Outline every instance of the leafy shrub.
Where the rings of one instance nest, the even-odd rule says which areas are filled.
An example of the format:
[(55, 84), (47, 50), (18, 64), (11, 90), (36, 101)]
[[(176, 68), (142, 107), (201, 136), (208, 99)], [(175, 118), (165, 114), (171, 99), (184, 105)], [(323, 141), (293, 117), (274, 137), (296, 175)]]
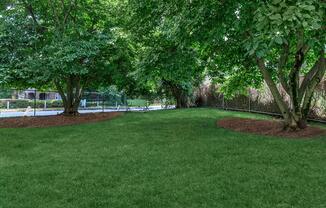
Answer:
[(63, 107), (63, 103), (62, 100), (51, 100), (51, 101), (47, 103), (47, 107), (52, 108), (50, 107), (55, 108)]
[(27, 108), (29, 106), (33, 107), (33, 104), (32, 106), (29, 100), (11, 100), (10, 103), (10, 108)]
[(8, 102), (11, 104), (9, 105), (10, 109), (22, 108), (26, 108), (29, 106), (33, 108), (34, 108), (34, 104), (35, 106), (37, 108), (43, 108), (45, 107), (45, 103), (46, 101), (46, 108), (58, 108), (63, 107), (63, 103), (62, 100), (46, 100), (48, 101), (38, 100), (34, 103), (34, 100), (23, 100), (17, 99), (18, 100), (7, 99), (3, 99), (5, 100), (0, 100), (0, 108), (2, 109), (6, 109), (7, 107), (7, 102)]
[(11, 91), (9, 90), (3, 90), (5, 91), (0, 91), (0, 99), (6, 99), (11, 98)]
[(134, 100), (128, 99), (128, 106), (133, 107), (143, 106), (147, 106), (147, 101), (143, 99), (132, 99)]

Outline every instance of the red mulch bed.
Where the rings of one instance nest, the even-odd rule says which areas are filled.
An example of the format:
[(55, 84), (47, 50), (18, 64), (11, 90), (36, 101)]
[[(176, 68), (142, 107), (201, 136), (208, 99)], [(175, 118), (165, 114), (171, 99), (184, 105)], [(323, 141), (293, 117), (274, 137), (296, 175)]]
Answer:
[(97, 113), (81, 114), (77, 116), (67, 116), (59, 115), (55, 116), (33, 117), (8, 118), (6, 118), (0, 119), (0, 128), (38, 128), (42, 127), (61, 126), (71, 125), (78, 124), (95, 122), (107, 120), (120, 116), (123, 113), (115, 112), (112, 112), (108, 113)]
[(243, 132), (256, 134), (263, 135), (283, 137), (290, 138), (309, 138), (317, 136), (326, 135), (326, 131), (322, 129), (315, 127), (310, 126), (305, 129), (296, 131), (287, 130), (283, 130), (283, 126), (282, 122), (278, 121), (259, 120), (239, 118), (226, 118), (221, 120), (217, 121), (217, 125), (224, 128), (233, 130), (239, 132)]

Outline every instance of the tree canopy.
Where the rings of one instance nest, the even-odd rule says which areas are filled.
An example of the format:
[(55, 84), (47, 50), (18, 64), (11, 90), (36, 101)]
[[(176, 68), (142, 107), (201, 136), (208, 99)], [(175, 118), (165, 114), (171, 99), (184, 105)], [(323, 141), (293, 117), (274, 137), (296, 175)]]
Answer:
[[(304, 0), (290, 1), (286, 0), (250, 1), (185, 0), (181, 1), (133, 0), (57, 0), (51, 1), (15, 0), (1, 3), (0, 44), (0, 77), (2, 83), (28, 84), (45, 85), (49, 83), (53, 84), (67, 100), (67, 111), (76, 112), (74, 106), (78, 105), (81, 91), (90, 86), (117, 84), (134, 93), (155, 93), (173, 97), (177, 102), (177, 107), (187, 107), (194, 88), (198, 87), (206, 76), (222, 85), (221, 90), (227, 95), (243, 92), (249, 87), (257, 88), (266, 82), (286, 121), (286, 126), (293, 129), (305, 127), (314, 90), (325, 74), (325, 47), (326, 43), (325, 24), (326, 3), (322, 0)], [(286, 97), (280, 96), (284, 90)]]
[(61, 95), (65, 106), (65, 114), (76, 114), (83, 90), (89, 87), (95, 88), (102, 84), (111, 85), (119, 78), (118, 85), (126, 77), (132, 68), (130, 62), (132, 55), (131, 44), (128, 40), (127, 34), (119, 27), (118, 21), (114, 15), (115, 1), (94, 1), (84, 0), (74, 1), (62, 0), (46, 1), (19, 0), (10, 2), (4, 10), (2, 16), (4, 20), (1, 36), (3, 45), (1, 53), (5, 64), (2, 68), (5, 82), (14, 85), (47, 86), (45, 85), (55, 86)]

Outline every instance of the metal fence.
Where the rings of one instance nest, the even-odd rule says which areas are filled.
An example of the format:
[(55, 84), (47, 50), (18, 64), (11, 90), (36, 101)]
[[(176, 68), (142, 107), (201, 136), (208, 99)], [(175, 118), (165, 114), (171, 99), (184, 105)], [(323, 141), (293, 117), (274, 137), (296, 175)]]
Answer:
[[(0, 117), (44, 116), (55, 115), (63, 113), (63, 103), (60, 94), (55, 91), (46, 91), (31, 89), (20, 90), (16, 89), (4, 90), (0, 90)], [(282, 115), (272, 96), (268, 90), (262, 91), (251, 89), (247, 95), (238, 95), (231, 99), (226, 99), (222, 93), (218, 93), (216, 88), (205, 88), (200, 91), (197, 96), (197, 106), (203, 106), (216, 107), (221, 109), (238, 111), (251, 112), (278, 116)], [(118, 94), (109, 92), (85, 92), (82, 97), (79, 108), (80, 113), (104, 112), (121, 111), (141, 111), (156, 110), (174, 108), (173, 103), (165, 99), (149, 99), (145, 97), (131, 98), (122, 93)], [(321, 90), (315, 92), (311, 111), (308, 119), (326, 123), (326, 91)]]
[[(238, 95), (230, 99), (225, 98), (224, 93), (218, 93), (217, 88), (209, 88), (201, 89), (197, 96), (199, 99), (202, 107), (203, 106), (216, 107), (220, 109), (238, 111), (258, 113), (271, 115), (276, 116), (281, 116), (281, 113), (274, 99), (269, 90), (260, 90), (252, 89), (248, 91), (247, 95)], [(326, 123), (326, 90), (321, 90), (315, 92), (312, 104), (312, 107), (308, 117), (309, 120), (321, 122)], [(289, 99), (284, 98), (289, 103)], [(287, 96), (284, 93), (283, 96)]]
[[(34, 116), (43, 116), (56, 115), (62, 113), (64, 109), (62, 100), (60, 94), (55, 91), (45, 91), (33, 89), (17, 90), (19, 89), (12, 89), (8, 90), (0, 90), (0, 117), (11, 117)], [(159, 100), (150, 101), (141, 98), (135, 99), (128, 98), (128, 96), (122, 93), (119, 94), (107, 92), (84, 92), (80, 104), (79, 109), (79, 113), (105, 112), (118, 111), (135, 111), (156, 110), (164, 108), (163, 103)]]

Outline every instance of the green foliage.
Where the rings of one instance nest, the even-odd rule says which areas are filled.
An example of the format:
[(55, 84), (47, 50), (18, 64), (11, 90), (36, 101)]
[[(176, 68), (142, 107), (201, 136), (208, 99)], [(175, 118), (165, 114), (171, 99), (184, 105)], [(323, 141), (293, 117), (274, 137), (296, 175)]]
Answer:
[[(178, 94), (191, 95), (194, 90), (204, 79), (206, 75), (222, 85), (221, 89), (228, 97), (246, 91), (248, 87), (259, 88), (263, 82), (263, 78), (257, 67), (256, 58), (263, 58), (273, 80), (279, 83), (277, 70), (284, 45), (290, 45), (289, 58), (283, 69), (287, 75), (295, 63), (295, 55), (298, 45), (303, 44), (309, 47), (301, 74), (305, 75), (316, 61), (316, 57), (325, 46), (326, 39), (325, 28), (325, 19), (326, 3), (321, 0), (306, 0), (290, 1), (282, 0), (264, 1), (252, 0), (228, 1), (206, 0), (199, 1), (115, 0), (78, 1), (58, 0), (50, 1), (17, 0), (13, 1), (4, 1), (0, 6), (0, 85), (47, 86), (57, 82), (60, 86), (67, 87), (69, 78), (73, 77), (73, 84), (79, 83), (85, 89), (105, 88), (111, 85), (132, 96), (141, 94), (150, 97), (172, 97)], [(289, 76), (285, 76), (287, 82)]]
[(117, 2), (113, 1), (62, 1), (56, 0), (51, 2), (27, 0), (29, 1), (21, 1), (17, 0), (12, 2), (10, 9), (5, 9), (1, 14), (1, 18), (4, 20), (0, 32), (0, 38), (2, 46), (0, 53), (1, 72), (1, 81), (9, 84), (13, 86), (21, 85), (26, 86), (36, 86), (39, 88), (43, 86), (53, 86), (53, 82), (59, 83), (64, 87), (67, 83), (67, 78), (76, 76), (83, 88), (90, 87), (94, 89), (102, 85), (118, 84), (120, 86), (132, 68), (130, 62), (132, 54), (131, 45), (125, 32), (118, 28), (118, 20), (114, 18), (114, 8)]
[(128, 99), (128, 106), (131, 107), (144, 107), (148, 105), (150, 103), (146, 100), (142, 99)]
[(267, 57), (276, 52), (275, 50), (279, 49), (282, 44), (290, 44), (296, 41), (297, 37), (298, 31), (303, 30), (304, 34), (304, 38), (308, 45), (314, 50), (318, 52), (323, 48), (326, 40), (325, 31), (321, 29), (325, 23), (325, 14), (326, 6), (325, 2), (318, 0), (281, 1), (275, 1), (264, 3), (260, 3), (258, 8), (256, 9), (253, 18), (253, 24), (249, 27), (251, 35), (247, 42), (247, 47), (249, 50), (249, 55), (256, 53), (257, 56), (262, 57)]
[(36, 100), (36, 103), (34, 100), (26, 99), (4, 99), (0, 100), (0, 108), (3, 109), (7, 109), (7, 104), (9, 101), (9, 109), (25, 109), (28, 107), (35, 108), (33, 107), (40, 108), (45, 108), (45, 101), (46, 103), (46, 108), (61, 108), (63, 107), (63, 103), (62, 100), (45, 100), (47, 101), (41, 100)]
[(47, 101), (47, 107), (52, 108), (50, 107), (55, 108), (59, 108), (63, 107), (63, 103), (62, 100), (50, 100), (52, 101)]
[(8, 7), (0, 11), (0, 86), (10, 85), (11, 83), (15, 83), (16, 86), (20, 86), (24, 84), (29, 83), (29, 80), (25, 80), (27, 73), (23, 70), (27, 70), (27, 65), (26, 61), (31, 59), (31, 54), (33, 53), (34, 47), (37, 42), (37, 36), (36, 31), (29, 19), (28, 19), (22, 14), (23, 10), (22, 8)]
[(0, 90), (0, 99), (6, 99), (11, 98), (11, 91), (10, 90), (6, 91), (8, 90)]
[(204, 65), (201, 59), (199, 49), (195, 42), (184, 39), (184, 35), (182, 21), (175, 12), (178, 10), (178, 3), (174, 7), (169, 4), (171, 2), (143, 1), (130, 1), (129, 9), (131, 16), (128, 26), (133, 35), (133, 39), (138, 43), (138, 55), (136, 65), (138, 70), (135, 76), (140, 85), (149, 95), (154, 94), (163, 95), (166, 97), (176, 97), (182, 93), (188, 97), (192, 94), (194, 89), (201, 83), (204, 77)]

